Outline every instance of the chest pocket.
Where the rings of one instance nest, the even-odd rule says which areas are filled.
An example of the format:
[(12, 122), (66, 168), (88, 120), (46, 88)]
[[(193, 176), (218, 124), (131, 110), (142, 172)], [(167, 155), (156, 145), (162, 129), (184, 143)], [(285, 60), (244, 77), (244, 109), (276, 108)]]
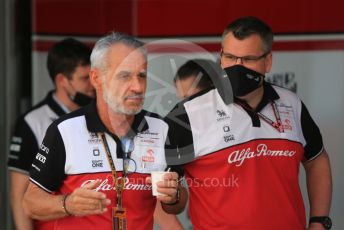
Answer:
[(297, 119), (295, 114), (292, 108), (290, 107), (281, 107), (279, 106), (278, 108), (283, 129), (284, 132), (280, 134), (282, 138), (299, 142), (301, 142), (301, 141), (298, 134), (299, 134), (299, 127), (296, 119)]
[(164, 141), (160, 134), (139, 134), (135, 139), (135, 148), (132, 154), (131, 158), (135, 161), (136, 165), (136, 172), (141, 173), (149, 173), (153, 171), (164, 171), (167, 165), (165, 158), (164, 145)]

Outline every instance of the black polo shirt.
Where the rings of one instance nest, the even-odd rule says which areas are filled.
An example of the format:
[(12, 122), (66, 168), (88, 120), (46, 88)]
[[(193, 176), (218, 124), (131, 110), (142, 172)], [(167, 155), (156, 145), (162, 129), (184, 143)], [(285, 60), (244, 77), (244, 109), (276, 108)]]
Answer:
[(40, 145), (42, 141), (46, 131), (49, 125), (55, 120), (66, 113), (56, 101), (53, 97), (53, 93), (52, 91), (47, 94), (44, 100), (39, 103), (33, 107), (27, 112), (18, 118), (16, 124), (10, 145), (10, 150), (8, 162), (8, 168), (11, 170), (20, 172), (28, 174), (33, 160), (38, 151)]

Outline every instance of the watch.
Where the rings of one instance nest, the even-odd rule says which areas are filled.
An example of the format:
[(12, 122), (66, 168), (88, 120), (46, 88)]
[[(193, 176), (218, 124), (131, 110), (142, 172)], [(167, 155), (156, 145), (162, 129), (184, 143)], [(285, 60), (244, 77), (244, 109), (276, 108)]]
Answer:
[(310, 217), (309, 222), (310, 223), (321, 223), (325, 228), (326, 230), (331, 229), (332, 225), (332, 222), (330, 217), (326, 216), (313, 216), (315, 217)]
[(167, 203), (161, 202), (162, 204), (167, 205), (177, 205), (175, 204), (179, 203), (180, 197), (180, 189), (178, 185), (177, 190), (176, 197), (176, 201), (172, 203)]

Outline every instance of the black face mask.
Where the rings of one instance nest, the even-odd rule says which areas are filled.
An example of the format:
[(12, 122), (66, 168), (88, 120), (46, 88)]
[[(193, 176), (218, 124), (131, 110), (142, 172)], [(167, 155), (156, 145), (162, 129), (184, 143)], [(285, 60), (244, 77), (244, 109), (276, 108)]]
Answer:
[(89, 104), (93, 99), (93, 98), (85, 94), (78, 92), (77, 92), (72, 100), (73, 100), (73, 102), (80, 106), (84, 106)]
[(228, 67), (224, 69), (230, 81), (232, 88), (234, 96), (241, 97), (246, 95), (259, 88), (260, 79), (265, 77), (260, 73), (253, 70), (247, 68), (242, 65), (233, 65), (235, 66)]

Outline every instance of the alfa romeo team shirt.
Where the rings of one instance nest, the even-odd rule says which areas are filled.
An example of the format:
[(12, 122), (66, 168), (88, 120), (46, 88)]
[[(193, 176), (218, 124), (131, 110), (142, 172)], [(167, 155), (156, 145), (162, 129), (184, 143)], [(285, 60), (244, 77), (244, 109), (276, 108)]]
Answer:
[[(117, 136), (110, 133), (102, 123), (97, 113), (95, 102), (85, 107), (60, 118), (49, 127), (38, 154), (32, 165), (30, 173), (30, 180), (38, 186), (48, 192), (54, 194), (70, 194), (76, 189), (97, 179), (101, 180), (101, 184), (94, 190), (104, 193), (111, 200), (111, 204), (108, 208), (108, 212), (102, 215), (93, 215), (81, 217), (69, 216), (55, 221), (54, 230), (71, 230), (76, 228), (85, 230), (94, 229), (111, 229), (112, 223), (112, 208), (117, 202), (111, 170), (101, 138), (97, 133), (104, 132), (114, 162), (118, 178), (122, 176), (123, 163), (121, 143)], [(164, 147), (168, 128), (166, 123), (156, 115), (142, 110), (135, 118), (131, 129), (134, 140), (134, 149), (130, 157), (129, 174), (124, 186), (123, 197), (123, 206), (127, 211), (127, 229), (153, 229), (153, 213), (155, 208), (156, 200), (152, 195), (151, 186), (144, 181), (151, 171), (163, 171), (166, 167)]]
[[(167, 163), (173, 165), (182, 165), (190, 191), (189, 206), (190, 217), (195, 229), (259, 229), (300, 230), (306, 228), (305, 210), (298, 182), (299, 167), (301, 162), (309, 161), (317, 157), (323, 150), (322, 138), (319, 129), (310, 116), (305, 106), (295, 94), (285, 89), (265, 83), (263, 99), (254, 113), (236, 103), (225, 105), (216, 89), (201, 93), (190, 99), (179, 104), (165, 117), (169, 127), (166, 154)], [(276, 121), (273, 106), (274, 102), (282, 124), (283, 132), (280, 132), (267, 122), (259, 117), (256, 112), (259, 112), (271, 120)]]

